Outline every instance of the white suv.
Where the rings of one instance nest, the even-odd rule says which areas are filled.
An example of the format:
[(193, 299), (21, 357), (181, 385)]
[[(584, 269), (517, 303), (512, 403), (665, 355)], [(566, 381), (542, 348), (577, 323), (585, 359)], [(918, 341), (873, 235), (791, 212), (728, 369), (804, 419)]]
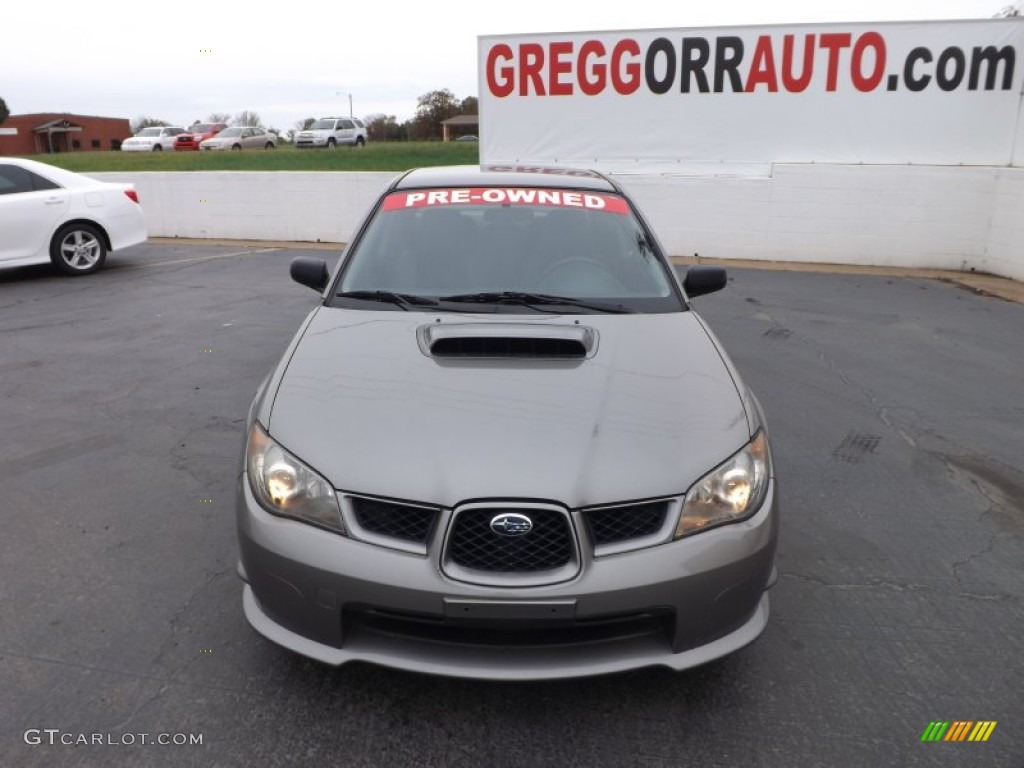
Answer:
[(121, 151), (152, 151), (173, 150), (176, 137), (186, 131), (185, 127), (177, 126), (155, 126), (144, 128), (134, 136), (122, 142)]
[(337, 145), (345, 144), (361, 147), (365, 145), (367, 138), (366, 124), (358, 118), (326, 117), (316, 121), (307, 129), (298, 133), (295, 140), (296, 148), (306, 148), (325, 147), (333, 150)]

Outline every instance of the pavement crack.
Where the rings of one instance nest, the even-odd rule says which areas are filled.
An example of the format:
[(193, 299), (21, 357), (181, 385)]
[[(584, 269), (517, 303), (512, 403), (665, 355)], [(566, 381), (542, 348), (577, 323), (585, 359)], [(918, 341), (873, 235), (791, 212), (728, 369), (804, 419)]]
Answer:
[[(153, 665), (162, 665), (166, 655), (170, 653), (178, 644), (179, 623), (199, 594), (209, 588), (213, 583), (227, 574), (234, 571), (234, 565), (229, 565), (215, 571), (193, 589), (179, 609), (173, 614), (168, 622), (169, 635), (161, 645), (159, 650), (153, 661)], [(168, 678), (173, 679), (176, 675), (187, 663), (169, 670)]]
[(831, 582), (822, 578), (793, 572), (780, 572), (780, 578), (789, 578), (817, 585), (831, 589), (846, 590), (876, 590), (885, 589), (901, 592), (932, 592), (948, 597), (956, 597), (993, 602), (1015, 601), (1019, 598), (1012, 595), (1004, 594), (980, 593), (965, 591), (952, 592), (941, 588), (923, 584), (898, 582), (889, 580), (872, 580), (861, 583), (841, 583)]
[(970, 554), (963, 558), (955, 562), (951, 566), (953, 577), (961, 587), (963, 586), (960, 573), (960, 569), (971, 564), (975, 561), (992, 553), (998, 540), (997, 536), (993, 534), (990, 538), (988, 544), (982, 549)]
[(107, 732), (123, 732), (126, 726), (134, 720), (144, 708), (160, 699), (170, 687), (170, 683), (164, 683), (156, 693), (146, 697), (134, 708), (128, 716), (119, 722), (110, 726)]
[(883, 405), (878, 411), (879, 418), (889, 429), (893, 431), (906, 443), (913, 449), (917, 449), (918, 444), (915, 438), (905, 429), (895, 422), (892, 416), (891, 409)]
[(992, 459), (971, 454), (947, 454), (935, 452), (934, 455), (942, 461), (956, 484), (979, 495), (988, 502), (989, 509), (985, 512), (1014, 510), (1018, 512), (1024, 512), (1024, 478), (1018, 470), (1004, 465)]
[(6, 657), (15, 658), (42, 664), (49, 664), (92, 672), (97, 672), (161, 684), (163, 690), (172, 686), (214, 690), (234, 694), (241, 694), (246, 693), (244, 689), (204, 682), (197, 682), (190, 680), (172, 680), (170, 676), (146, 674), (118, 669), (105, 666), (29, 654), (15, 652), (8, 650), (0, 650), (0, 661)]

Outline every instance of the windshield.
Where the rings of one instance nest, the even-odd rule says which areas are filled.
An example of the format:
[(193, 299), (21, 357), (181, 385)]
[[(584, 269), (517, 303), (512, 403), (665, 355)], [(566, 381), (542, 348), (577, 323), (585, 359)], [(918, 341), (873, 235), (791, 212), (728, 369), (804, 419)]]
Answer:
[(335, 121), (331, 120), (318, 120), (313, 123), (309, 130), (333, 130), (335, 127)]
[(139, 132), (136, 136), (143, 137), (147, 137), (160, 136), (162, 128), (157, 127), (152, 127), (150, 128), (146, 128)]
[(229, 137), (238, 136), (242, 133), (242, 129), (238, 127), (228, 128), (224, 130), (217, 134), (217, 137)]
[[(571, 299), (576, 311), (676, 312), (685, 309), (674, 290), (663, 261), (655, 255), (650, 239), (624, 198), (619, 195), (562, 189), (460, 189), (398, 191), (387, 196), (349, 257), (331, 303), (354, 307), (343, 294), (378, 292), (441, 299), (439, 308), (470, 312), (478, 304), (488, 305), (487, 311), (517, 312), (560, 311), (555, 297)], [(395, 309), (395, 302), (380, 301), (379, 309)]]
[(191, 131), (197, 133), (204, 133), (212, 131), (214, 128), (214, 126), (210, 124), (197, 124), (192, 126)]

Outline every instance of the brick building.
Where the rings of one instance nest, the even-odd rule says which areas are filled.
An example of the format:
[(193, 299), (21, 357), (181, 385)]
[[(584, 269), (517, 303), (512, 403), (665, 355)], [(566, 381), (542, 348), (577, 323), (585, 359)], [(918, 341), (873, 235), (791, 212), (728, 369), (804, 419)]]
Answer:
[(65, 152), (111, 150), (119, 149), (122, 141), (132, 135), (128, 119), (107, 117), (76, 115), (65, 113), (36, 113), (10, 116), (0, 125), (0, 155), (26, 155)]

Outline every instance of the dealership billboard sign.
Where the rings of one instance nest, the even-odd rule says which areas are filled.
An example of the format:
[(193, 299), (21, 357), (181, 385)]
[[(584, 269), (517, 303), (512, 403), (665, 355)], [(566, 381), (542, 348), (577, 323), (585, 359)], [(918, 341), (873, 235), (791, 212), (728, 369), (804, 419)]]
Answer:
[(777, 26), (485, 36), (479, 39), (481, 158), (485, 163), (526, 162), (669, 169), (675, 164), (845, 163), (1024, 166), (1024, 19), (994, 19), (973, 21)]

